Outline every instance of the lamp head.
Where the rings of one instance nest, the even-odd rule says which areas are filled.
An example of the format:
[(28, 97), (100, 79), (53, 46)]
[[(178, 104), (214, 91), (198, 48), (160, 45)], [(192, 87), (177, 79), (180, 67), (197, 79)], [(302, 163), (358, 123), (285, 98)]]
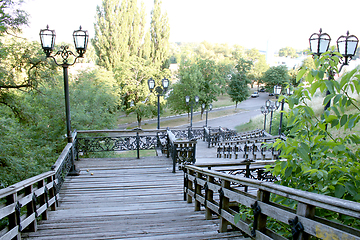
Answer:
[(152, 92), (155, 86), (155, 82), (151, 77), (148, 81), (148, 85), (150, 92)]
[(197, 96), (195, 96), (195, 103), (197, 104), (199, 101), (199, 97)]
[(326, 33), (322, 33), (322, 29), (320, 27), (319, 33), (314, 33), (310, 36), (309, 41), (310, 46), (310, 50), (313, 54), (314, 55), (320, 56), (323, 53), (327, 51), (328, 51), (329, 45), (331, 40), (330, 36)]
[(164, 91), (166, 91), (169, 85), (169, 80), (167, 78), (163, 78), (165, 79), (162, 79), (162, 85), (164, 89)]
[(75, 30), (73, 33), (73, 36), (75, 47), (76, 50), (79, 55), (79, 57), (83, 57), (87, 49), (88, 42), (89, 38), (88, 31), (86, 30), (82, 30), (82, 27), (80, 26), (79, 30)]
[(337, 44), (338, 52), (344, 56), (345, 58), (345, 65), (349, 64), (348, 63), (348, 58), (350, 58), (350, 59), (354, 56), (357, 49), (358, 43), (359, 42), (358, 38), (354, 35), (349, 35), (349, 31), (347, 31), (347, 35), (345, 37), (344, 35), (340, 36), (337, 40)]
[(48, 24), (46, 29), (44, 29), (40, 30), (39, 36), (40, 35), (41, 44), (42, 48), (45, 53), (47, 57), (50, 57), (55, 45), (55, 41), (56, 35), (55, 30), (50, 30)]

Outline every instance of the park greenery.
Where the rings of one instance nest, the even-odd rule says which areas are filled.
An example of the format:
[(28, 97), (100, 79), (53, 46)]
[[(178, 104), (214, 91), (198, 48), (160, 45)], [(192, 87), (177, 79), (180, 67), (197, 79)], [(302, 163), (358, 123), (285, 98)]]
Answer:
[[(157, 96), (148, 89), (147, 80), (153, 77), (158, 87), (165, 76), (172, 81), (169, 90), (161, 100), (161, 110), (167, 109), (174, 114), (190, 113), (190, 106), (185, 104), (185, 96), (190, 96), (192, 102), (195, 96), (199, 96), (200, 102), (195, 108), (199, 108), (203, 102), (207, 107), (227, 93), (236, 105), (250, 96), (250, 86), (263, 86), (272, 92), (273, 85), (281, 85), (284, 89), (291, 84), (295, 89), (293, 96), (280, 96), (289, 104), (289, 110), (285, 112), (284, 128), (288, 140), (275, 142), (275, 147), (280, 149), (287, 162), (278, 162), (271, 171), (280, 178), (283, 185), (360, 202), (360, 193), (358, 133), (354, 131), (360, 117), (358, 100), (360, 75), (357, 69), (345, 74), (338, 81), (328, 80), (327, 74), (336, 72), (339, 64), (338, 52), (330, 52), (319, 58), (305, 60), (302, 68), (288, 70), (285, 66), (269, 67), (263, 54), (256, 49), (246, 49), (241, 46), (205, 42), (197, 43), (169, 43), (170, 26), (168, 16), (161, 8), (161, 1), (155, 0), (150, 23), (146, 23), (147, 16), (143, 5), (134, 0), (103, 0), (97, 11), (94, 36), (82, 62), (90, 67), (72, 71), (69, 80), (72, 129), (115, 129), (120, 115), (135, 115), (139, 128), (144, 118), (156, 116)], [(66, 143), (66, 128), (62, 70), (51, 61), (46, 59), (39, 42), (32, 42), (18, 36), (22, 27), (27, 24), (27, 14), (19, 8), (21, 1), (5, 0), (0, 3), (0, 146), (0, 182), (2, 188), (50, 169)], [(326, 89), (331, 93), (324, 97), (323, 106), (330, 102), (330, 107), (319, 115), (309, 103), (321, 95)], [(291, 49), (284, 48), (279, 54), (291, 57), (295, 56)], [(179, 67), (178, 72), (170, 72), (169, 63), (176, 63)], [(347, 134), (333, 135), (333, 129)]]

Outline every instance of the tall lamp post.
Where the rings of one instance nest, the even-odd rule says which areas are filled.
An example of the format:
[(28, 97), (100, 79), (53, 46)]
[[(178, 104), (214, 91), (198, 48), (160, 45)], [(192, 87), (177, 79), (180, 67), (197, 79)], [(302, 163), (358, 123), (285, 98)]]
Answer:
[(272, 125), (273, 113), (274, 112), (279, 108), (280, 104), (277, 100), (275, 103), (270, 101), (271, 100), (267, 100), (266, 102), (266, 106), (271, 115), (270, 118), (270, 126), (269, 133), (271, 134)]
[(160, 96), (161, 96), (167, 91), (169, 84), (169, 80), (165, 78), (163, 79), (162, 80), (162, 88), (161, 86), (157, 86), (155, 89), (155, 83), (154, 79), (150, 78), (148, 81), (148, 85), (150, 92), (152, 92), (154, 88), (157, 94), (157, 129), (160, 129)]
[(190, 104), (191, 108), (191, 115), (190, 128), (192, 128), (193, 111), (193, 109), (194, 104), (197, 105), (199, 101), (199, 97), (197, 96), (196, 95), (194, 99), (195, 101), (196, 102), (191, 101), (191, 104), (190, 101), (190, 96), (186, 96), (185, 99), (187, 105), (189, 105)]
[[(64, 85), (65, 101), (66, 115), (67, 135), (68, 143), (72, 143), (71, 128), (70, 106), (69, 97), (68, 72), (68, 67), (74, 65), (78, 58), (82, 58), (86, 51), (89, 37), (87, 31), (81, 29), (81, 25), (79, 30), (75, 30), (73, 33), (73, 37), (76, 51), (79, 55), (77, 57), (72, 51), (68, 50), (69, 46), (61, 46), (60, 50), (53, 55), (51, 55), (54, 49), (55, 43), (55, 39), (56, 35), (54, 30), (50, 30), (48, 25), (47, 28), (40, 30), (40, 37), (42, 48), (47, 58), (52, 58), (56, 65), (63, 67)], [(72, 63), (69, 63), (69, 57), (71, 56), (75, 57)], [(57, 61), (60, 59), (60, 62)]]
[[(89, 37), (87, 30), (82, 30), (81, 25), (79, 29), (73, 32), (73, 38), (76, 51), (78, 56), (68, 49), (68, 46), (61, 46), (60, 50), (53, 55), (51, 55), (54, 49), (55, 45), (55, 39), (56, 35), (54, 30), (50, 30), (48, 25), (47, 28), (39, 31), (40, 39), (43, 50), (47, 58), (52, 58), (56, 65), (63, 67), (64, 85), (65, 104), (66, 114), (67, 137), (68, 143), (72, 143), (73, 141), (71, 133), (71, 125), (70, 106), (69, 95), (68, 72), (68, 67), (74, 65), (78, 58), (82, 58), (86, 51)], [(75, 169), (74, 158), (70, 158), (72, 159), (72, 165), (68, 175), (79, 175), (79, 171)], [(69, 64), (69, 57), (72, 56), (76, 58)], [(60, 60), (60, 62), (57, 61)]]
[(202, 108), (205, 112), (206, 111), (206, 122), (205, 126), (207, 127), (208, 123), (208, 112), (212, 110), (212, 104), (209, 104), (209, 106), (206, 110), (205, 108), (206, 108), (206, 104), (204, 103), (202, 104)]
[[(349, 62), (355, 54), (359, 41), (357, 37), (353, 35), (349, 35), (349, 31), (348, 30), (346, 36), (344, 35), (340, 36), (337, 40), (337, 48), (339, 53), (345, 58), (342, 63), (340, 67), (339, 71), (340, 73), (344, 65), (348, 65)], [(331, 39), (329, 35), (325, 33), (322, 33), (321, 27), (319, 33), (314, 33), (309, 37), (310, 50), (313, 55), (321, 56), (320, 55), (328, 51)], [(334, 80), (334, 73), (330, 71), (329, 76), (329, 80)], [(327, 110), (330, 106), (330, 100), (325, 107), (324, 110)], [(330, 94), (329, 90), (327, 90), (326, 95)]]
[[(279, 125), (279, 133), (277, 134), (281, 135), (282, 133), (282, 125), (283, 117), (284, 103), (285, 103), (284, 99), (282, 99), (281, 104), (280, 122)], [(292, 91), (291, 86), (288, 86), (290, 87), (286, 89), (286, 94), (289, 96), (293, 94), (293, 89)]]
[(265, 106), (261, 106), (261, 112), (264, 116), (264, 131), (266, 131), (266, 117), (269, 112), (267, 107)]

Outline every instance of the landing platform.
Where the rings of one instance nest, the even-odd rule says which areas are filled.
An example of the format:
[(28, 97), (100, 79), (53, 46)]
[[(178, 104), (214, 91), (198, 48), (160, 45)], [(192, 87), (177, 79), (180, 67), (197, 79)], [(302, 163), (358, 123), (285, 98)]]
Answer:
[(27, 235), (28, 239), (127, 239), (220, 239), (224, 238), (243, 239), (242, 234), (237, 231), (218, 233), (219, 221), (215, 215), (213, 220), (205, 220), (205, 215), (203, 211), (194, 212), (194, 204), (189, 204), (183, 201), (183, 174), (180, 170), (175, 174), (171, 172), (172, 166), (171, 160), (164, 157), (149, 157), (137, 159), (82, 159), (76, 163), (77, 169), (81, 169), (80, 176), (72, 177), (67, 177), (65, 182), (60, 192), (60, 198), (58, 210), (49, 212), (49, 219), (39, 222), (38, 231)]

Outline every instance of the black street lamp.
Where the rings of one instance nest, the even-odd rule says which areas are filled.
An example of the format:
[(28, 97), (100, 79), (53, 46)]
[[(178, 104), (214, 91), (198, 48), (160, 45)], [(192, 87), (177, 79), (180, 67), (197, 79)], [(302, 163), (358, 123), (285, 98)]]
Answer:
[(164, 96), (162, 95), (167, 91), (169, 84), (169, 80), (165, 78), (163, 79), (162, 80), (162, 88), (161, 86), (157, 86), (155, 89), (155, 83), (154, 79), (150, 78), (148, 81), (148, 86), (151, 93), (154, 89), (154, 87), (157, 94), (157, 119), (158, 117), (157, 125), (157, 129), (160, 129), (160, 96)]
[(203, 102), (202, 107), (203, 111), (206, 111), (206, 122), (205, 126), (207, 127), (208, 123), (208, 112), (212, 110), (212, 104), (209, 104), (209, 106), (206, 110), (205, 107), (206, 109), (206, 104), (204, 103)]
[[(353, 35), (349, 35), (349, 31), (348, 30), (346, 36), (342, 35), (337, 40), (337, 44), (338, 52), (346, 59), (342, 63), (340, 67), (339, 71), (340, 73), (344, 65), (348, 65), (349, 62), (355, 54), (359, 41), (357, 37)], [(329, 35), (325, 33), (322, 33), (321, 27), (319, 33), (314, 33), (310, 36), (309, 40), (310, 46), (310, 50), (314, 56), (315, 55), (319, 56), (324, 53), (328, 50), (331, 39)], [(329, 80), (334, 80), (334, 74), (332, 71), (328, 74), (329, 76)], [(330, 106), (330, 100), (324, 108), (325, 112)], [(326, 95), (330, 94), (330, 90), (327, 90)]]
[[(74, 65), (78, 58), (82, 58), (86, 51), (89, 37), (87, 31), (82, 30), (80, 25), (80, 29), (73, 32), (73, 37), (76, 50), (78, 57), (72, 51), (68, 50), (69, 46), (61, 46), (60, 50), (53, 55), (51, 55), (54, 49), (55, 45), (55, 39), (56, 35), (54, 30), (50, 30), (48, 25), (47, 28), (40, 30), (40, 37), (42, 48), (45, 53), (47, 58), (52, 58), (56, 65), (63, 67), (64, 83), (65, 102), (66, 114), (67, 135), (68, 143), (72, 143), (71, 128), (70, 106), (69, 97), (68, 72), (68, 67)], [(67, 61), (70, 56), (76, 57), (71, 64)], [(61, 62), (57, 62), (57, 56), (61, 56)]]
[(266, 117), (269, 112), (267, 107), (265, 106), (261, 106), (261, 112), (264, 116), (264, 131), (266, 131)]
[[(345, 59), (340, 68), (339, 72), (341, 72), (341, 70), (344, 65), (348, 65), (349, 62), (355, 54), (358, 44), (359, 40), (358, 39), (355, 35), (349, 35), (349, 31), (348, 30), (346, 36), (344, 35), (340, 36), (337, 40), (337, 47), (338, 51)], [(310, 46), (310, 51), (311, 51), (313, 55), (315, 55), (319, 56), (327, 51), (329, 47), (331, 39), (329, 35), (325, 33), (322, 33), (321, 27), (319, 33), (314, 33), (310, 36), (309, 40)]]
[(187, 105), (189, 105), (190, 103), (191, 109), (191, 117), (190, 128), (192, 128), (193, 111), (193, 108), (194, 104), (197, 105), (199, 101), (199, 97), (197, 96), (195, 96), (195, 102), (191, 101), (191, 104), (190, 101), (190, 96), (186, 96), (185, 99)]
[[(89, 38), (87, 30), (82, 30), (81, 25), (79, 29), (73, 32), (73, 38), (76, 51), (79, 55), (77, 57), (72, 51), (68, 50), (69, 46), (61, 46), (60, 50), (53, 55), (51, 55), (54, 49), (55, 45), (55, 41), (56, 35), (54, 30), (50, 30), (48, 25), (47, 28), (39, 31), (40, 39), (43, 50), (47, 58), (52, 58), (56, 65), (63, 67), (64, 85), (65, 102), (66, 114), (67, 136), (68, 144), (73, 142), (71, 131), (71, 125), (70, 106), (69, 95), (68, 72), (68, 67), (74, 65), (78, 58), (82, 58), (85, 53), (87, 49), (88, 41)], [(79, 171), (77, 171), (74, 163), (74, 159), (72, 157), (72, 165), (68, 175), (79, 175)], [(70, 64), (68, 58), (72, 56), (76, 58)], [(61, 58), (59, 63), (57, 60), (57, 55)]]
[[(283, 117), (284, 103), (285, 103), (284, 99), (282, 99), (281, 104), (280, 120), (279, 127), (279, 133), (277, 134), (281, 135), (282, 131), (282, 125)], [(288, 86), (290, 87), (286, 89), (286, 94), (289, 96), (293, 94), (293, 89), (292, 91), (291, 86)]]
[(273, 116), (273, 112), (274, 112), (279, 108), (280, 104), (280, 102), (276, 101), (275, 103), (269, 100), (267, 100), (266, 103), (266, 107), (270, 113), (271, 114), (270, 119), (270, 127), (269, 132), (271, 135), (272, 122)]

